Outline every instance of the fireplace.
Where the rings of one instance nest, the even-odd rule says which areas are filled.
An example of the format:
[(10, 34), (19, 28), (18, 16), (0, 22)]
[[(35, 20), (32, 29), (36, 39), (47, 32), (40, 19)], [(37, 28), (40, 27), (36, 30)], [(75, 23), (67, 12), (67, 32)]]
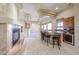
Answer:
[(12, 31), (12, 45), (14, 46), (18, 41), (19, 39), (20, 41), (20, 26), (16, 25), (14, 25)]

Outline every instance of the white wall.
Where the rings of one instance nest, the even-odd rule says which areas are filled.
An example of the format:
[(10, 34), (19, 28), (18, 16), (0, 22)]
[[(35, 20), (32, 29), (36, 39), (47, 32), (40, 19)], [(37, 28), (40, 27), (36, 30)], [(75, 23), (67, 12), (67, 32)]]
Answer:
[[(0, 4), (0, 30), (1, 28), (0, 33), (0, 46), (1, 44), (0, 48), (2, 52), (0, 52), (1, 53), (5, 52), (6, 53), (11, 47), (12, 49), (12, 26), (13, 24), (22, 25), (23, 26), (24, 25), (22, 21), (21, 23), (18, 19), (17, 12), (18, 11), (16, 5), (12, 3), (10, 4)], [(21, 34), (21, 39), (23, 37)], [(3, 47), (5, 50), (5, 51), (2, 49)]]
[(78, 46), (79, 48), (79, 4), (76, 4), (74, 10), (75, 8), (75, 38), (76, 46)]
[(71, 16), (75, 16), (75, 44), (78, 48), (79, 46), (79, 4), (75, 4), (74, 6), (58, 14), (56, 18), (55, 20), (54, 18), (54, 20), (51, 21), (54, 22), (55, 22), (55, 25), (53, 26), (56, 26), (56, 20), (57, 19), (64, 18), (62, 17), (66, 18)]
[(7, 23), (14, 24), (23, 25), (23, 23), (22, 22), (17, 19), (19, 19), (18, 16), (18, 10), (15, 4), (13, 3), (10, 3), (6, 4), (0, 4), (0, 23)]
[(7, 17), (12, 19), (12, 23), (15, 24), (17, 24), (17, 9), (15, 4), (11, 3), (12, 4), (8, 4), (7, 7)]
[(6, 16), (6, 3), (0, 3), (0, 17)]
[(8, 51), (6, 49), (7, 45), (6, 47), (7, 43), (7, 25), (5, 24), (1, 24), (0, 22), (0, 54), (4, 54)]
[(55, 17), (51, 17), (52, 23), (52, 30), (55, 30), (56, 28), (56, 21)]
[[(38, 21), (39, 17), (38, 13), (34, 6), (31, 4), (23, 4), (23, 9), (19, 11), (30, 15), (30, 21)], [(24, 20), (28, 21), (27, 20), (26, 18), (25, 20), (26, 15), (24, 18)], [(22, 18), (22, 15), (21, 16)]]
[(9, 51), (12, 47), (12, 24), (7, 24), (7, 51)]

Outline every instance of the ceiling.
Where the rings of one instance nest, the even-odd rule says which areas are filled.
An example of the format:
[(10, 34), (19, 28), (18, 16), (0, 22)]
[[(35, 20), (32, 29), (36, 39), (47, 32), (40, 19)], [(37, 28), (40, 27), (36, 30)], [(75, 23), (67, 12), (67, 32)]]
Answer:
[[(25, 3), (21, 4), (20, 2), (19, 6), (18, 4), (19, 8), (23, 9), (21, 8), (27, 9), (27, 7), (32, 7), (36, 9), (36, 10), (43, 9), (48, 9), (53, 11), (54, 12), (58, 13), (68, 8), (69, 7), (70, 7), (74, 4), (70, 3)], [(54, 8), (58, 7), (60, 9), (57, 10)]]
[[(33, 5), (37, 10), (42, 9), (48, 9), (53, 11), (54, 12), (58, 13), (69, 7), (73, 5), (74, 4), (68, 3), (39, 3), (33, 4), (34, 3), (30, 4)], [(57, 10), (54, 8), (58, 7), (60, 9)], [(26, 5), (25, 3), (24, 5)]]
[[(27, 14), (30, 14), (31, 15), (31, 18), (33, 20), (33, 19), (35, 20), (42, 16), (43, 17), (43, 16), (56, 16), (58, 13), (62, 12), (63, 10), (68, 9), (70, 7), (74, 5), (72, 3), (23, 3), (23, 4), (22, 3), (17, 4), (18, 8), (19, 8), (20, 14), (22, 14), (22, 13), (25, 14), (23, 16)], [(58, 8), (58, 10), (56, 10), (56, 7)], [(21, 16), (22, 16), (22, 15)]]

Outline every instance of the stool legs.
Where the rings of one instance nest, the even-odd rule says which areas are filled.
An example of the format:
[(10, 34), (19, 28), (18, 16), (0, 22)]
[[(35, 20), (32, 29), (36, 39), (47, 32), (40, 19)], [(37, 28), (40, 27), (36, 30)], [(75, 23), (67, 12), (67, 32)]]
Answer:
[(54, 47), (54, 39), (53, 41), (53, 49)]
[(57, 42), (59, 50), (60, 50), (61, 45), (60, 44), (60, 40), (57, 41)]
[[(60, 45), (60, 41), (59, 38), (56, 42), (57, 42), (57, 45), (60, 51), (61, 43)], [(54, 49), (55, 41), (55, 40), (53, 38), (53, 47)]]

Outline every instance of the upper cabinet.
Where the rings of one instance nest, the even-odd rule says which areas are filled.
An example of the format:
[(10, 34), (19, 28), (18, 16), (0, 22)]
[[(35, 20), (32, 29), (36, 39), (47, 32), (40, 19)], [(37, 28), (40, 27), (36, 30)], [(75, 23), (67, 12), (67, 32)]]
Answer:
[(64, 29), (69, 29), (67, 30), (74, 28), (74, 16), (70, 17), (69, 17), (64, 20)]

